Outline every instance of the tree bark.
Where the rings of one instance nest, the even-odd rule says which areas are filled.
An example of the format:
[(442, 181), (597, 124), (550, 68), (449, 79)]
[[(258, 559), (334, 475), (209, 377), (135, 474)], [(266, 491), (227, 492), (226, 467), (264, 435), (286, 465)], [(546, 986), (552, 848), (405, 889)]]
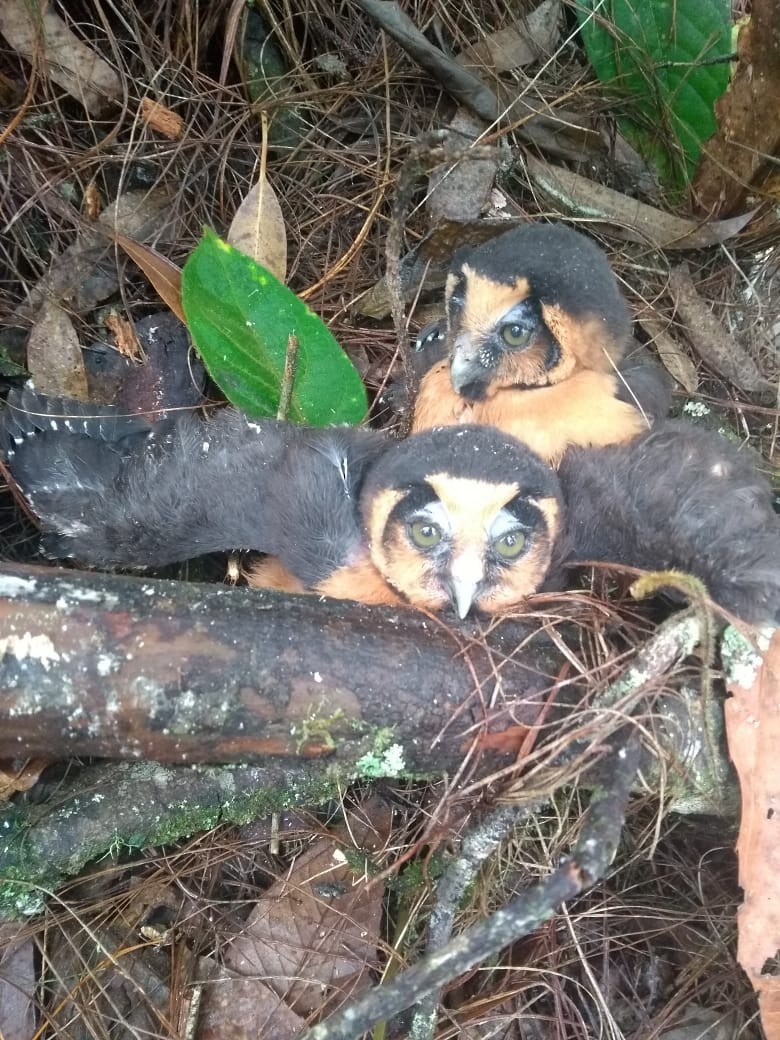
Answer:
[[(511, 622), (494, 627), (487, 646), (478, 622), (455, 628), (417, 612), (208, 585), (7, 565), (0, 575), (0, 757), (39, 756), (60, 759), (77, 755), (181, 763), (228, 762), (266, 763), (278, 757), (352, 761), (383, 744), (401, 745), (405, 771), (428, 772), (455, 768), (462, 759), (462, 744), (498, 687), (505, 726), (507, 702), (513, 703), (511, 723), (531, 723), (561, 664), (561, 657), (538, 628)], [(471, 698), (476, 712), (457, 710), (483, 685), (485, 696)]]
[[(46, 780), (30, 794), (10, 802), (0, 814), (0, 916), (35, 913), (60, 881), (109, 849), (163, 844), (222, 822), (242, 822), (296, 805), (322, 803), (357, 776), (458, 773), (467, 759), (472, 779), (513, 762), (531, 724), (555, 687), (563, 658), (536, 622), (456, 626), (420, 613), (248, 590), (8, 565), (0, 575), (0, 757), (37, 756), (52, 759), (92, 755), (131, 761), (93, 766), (46, 791)], [(646, 689), (691, 651), (700, 634), (699, 621), (685, 614), (663, 626), (638, 652), (630, 668), (590, 705), (606, 707), (605, 725), (581, 732), (579, 742), (599, 746)], [(691, 774), (690, 743), (701, 744), (701, 731), (684, 704), (660, 712), (668, 725), (656, 737)], [(207, 762), (242, 763), (218, 768), (192, 767)], [(666, 785), (676, 773), (669, 760)]]

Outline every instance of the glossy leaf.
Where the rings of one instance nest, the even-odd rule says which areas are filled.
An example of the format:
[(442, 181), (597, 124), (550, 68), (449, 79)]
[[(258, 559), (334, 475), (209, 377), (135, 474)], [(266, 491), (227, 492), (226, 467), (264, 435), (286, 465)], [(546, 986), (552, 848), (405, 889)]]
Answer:
[(366, 392), (359, 374), (326, 326), (298, 297), (280, 282), (271, 273), (208, 231), (182, 271), (182, 294), (188, 328), (210, 375), (232, 403), (254, 417), (276, 416), (290, 335), (298, 339), (297, 362), (288, 415), (289, 420), (318, 426), (361, 422), (367, 410)]
[(731, 53), (731, 0), (581, 0), (578, 9), (582, 38), (595, 73), (602, 82), (613, 86), (628, 102), (619, 121), (621, 129), (646, 158), (654, 163), (669, 187), (685, 187), (691, 180), (704, 142), (718, 129), (713, 105), (728, 86), (730, 70), (726, 57)]

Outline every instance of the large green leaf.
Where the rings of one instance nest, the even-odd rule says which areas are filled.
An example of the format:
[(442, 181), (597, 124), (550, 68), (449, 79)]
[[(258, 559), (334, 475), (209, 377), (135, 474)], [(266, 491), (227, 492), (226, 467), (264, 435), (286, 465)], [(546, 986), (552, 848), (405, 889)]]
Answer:
[(212, 378), (233, 404), (255, 417), (276, 416), (289, 338), (293, 334), (299, 342), (295, 379), (288, 414), (289, 420), (319, 426), (340, 423), (360, 423), (368, 408), (365, 388), (358, 372), (325, 325), (298, 297), (261, 266), (207, 231), (182, 271), (182, 297), (187, 323), (196, 346)]
[(728, 87), (730, 71), (726, 58), (731, 52), (731, 0), (579, 0), (578, 13), (583, 41), (598, 79), (614, 87), (627, 102), (624, 117), (619, 120), (622, 131), (657, 168), (669, 187), (685, 187), (692, 179), (703, 143), (717, 130), (714, 103)]

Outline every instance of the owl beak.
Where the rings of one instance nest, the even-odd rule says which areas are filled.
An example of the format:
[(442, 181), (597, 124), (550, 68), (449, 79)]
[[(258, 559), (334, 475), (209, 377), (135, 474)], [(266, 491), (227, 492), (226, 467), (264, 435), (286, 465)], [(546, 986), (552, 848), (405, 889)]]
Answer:
[(456, 392), (469, 399), (478, 400), (483, 399), (491, 377), (491, 372), (480, 363), (479, 349), (472, 336), (467, 333), (460, 333), (455, 339), (452, 346), (450, 367), (451, 381)]
[(484, 566), (481, 558), (476, 553), (464, 553), (452, 560), (448, 589), (452, 604), (461, 620), (465, 619), (470, 611), (479, 587), (484, 578)]

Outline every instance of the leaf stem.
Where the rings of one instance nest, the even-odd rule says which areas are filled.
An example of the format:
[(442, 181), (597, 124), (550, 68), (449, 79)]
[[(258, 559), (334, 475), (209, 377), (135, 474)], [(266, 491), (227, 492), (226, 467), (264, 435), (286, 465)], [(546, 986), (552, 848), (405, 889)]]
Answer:
[(277, 420), (286, 420), (288, 415), (296, 373), (299, 343), (298, 339), (293, 333), (288, 336), (284, 367), (277, 415)]

